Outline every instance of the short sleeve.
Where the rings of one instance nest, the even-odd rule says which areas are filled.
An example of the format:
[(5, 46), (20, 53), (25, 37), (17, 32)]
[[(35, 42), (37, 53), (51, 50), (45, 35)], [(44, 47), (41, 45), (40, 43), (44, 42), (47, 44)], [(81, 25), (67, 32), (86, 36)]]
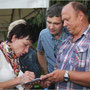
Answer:
[(39, 37), (36, 50), (40, 52), (44, 52), (43, 45), (42, 44), (42, 40), (41, 35), (40, 33)]

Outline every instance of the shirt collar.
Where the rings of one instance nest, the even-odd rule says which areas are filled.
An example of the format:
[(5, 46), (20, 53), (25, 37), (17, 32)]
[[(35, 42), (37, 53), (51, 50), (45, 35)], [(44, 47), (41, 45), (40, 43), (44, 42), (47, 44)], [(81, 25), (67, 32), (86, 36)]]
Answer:
[[(84, 36), (87, 37), (90, 33), (90, 24), (89, 24), (85, 31), (83, 33), (80, 38)], [(69, 41), (71, 44), (73, 41), (73, 37), (74, 36), (70, 35), (67, 41)], [(79, 38), (76, 40), (77, 41)]]
[[(63, 41), (63, 39), (62, 39), (62, 30), (61, 30), (61, 34), (59, 38), (59, 41)], [(50, 33), (50, 31), (49, 32), (50, 33), (50, 36), (52, 40), (56, 40), (53, 35)], [(48, 29), (49, 30), (49, 29)]]
[(83, 35), (88, 36), (88, 35), (90, 32), (90, 24), (89, 24), (85, 31), (84, 30)]

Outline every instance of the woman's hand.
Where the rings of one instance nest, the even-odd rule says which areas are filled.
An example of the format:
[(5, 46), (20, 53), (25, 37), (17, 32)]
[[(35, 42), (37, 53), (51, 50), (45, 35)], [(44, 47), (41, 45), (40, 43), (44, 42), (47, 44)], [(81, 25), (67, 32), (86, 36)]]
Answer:
[(20, 83), (23, 84), (31, 81), (35, 79), (35, 74), (33, 72), (27, 71), (20, 77)]
[(29, 89), (33, 87), (33, 85), (24, 85), (23, 83), (22, 87), (26, 90), (31, 90)]

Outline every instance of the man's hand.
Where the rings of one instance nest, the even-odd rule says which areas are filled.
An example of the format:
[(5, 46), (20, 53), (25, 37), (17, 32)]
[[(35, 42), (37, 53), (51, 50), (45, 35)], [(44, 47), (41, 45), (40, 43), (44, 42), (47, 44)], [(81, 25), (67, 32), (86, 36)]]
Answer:
[[(50, 86), (51, 82), (46, 79), (42, 80), (38, 83), (41, 87), (46, 88)], [(41, 80), (44, 75), (41, 75), (40, 79), (41, 77)]]
[(47, 79), (45, 80), (50, 81), (50, 83), (61, 82), (65, 81), (64, 80), (64, 76), (65, 70), (56, 70), (51, 73), (45, 75), (40, 78), (43, 80)]

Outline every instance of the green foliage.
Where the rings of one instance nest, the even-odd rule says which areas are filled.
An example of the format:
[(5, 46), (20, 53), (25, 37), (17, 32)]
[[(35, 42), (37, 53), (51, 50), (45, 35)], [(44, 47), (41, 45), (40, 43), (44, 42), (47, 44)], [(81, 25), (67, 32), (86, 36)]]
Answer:
[(45, 17), (46, 9), (40, 9), (36, 15), (35, 17), (29, 19), (30, 24), (35, 25), (39, 27), (43, 26), (44, 23), (45, 25)]
[(33, 45), (34, 50), (36, 50), (37, 44), (37, 40)]
[[(39, 40), (38, 39), (38, 38), (40, 31), (46, 27), (46, 21), (45, 17), (46, 9), (42, 8), (44, 9), (40, 8), (42, 9), (39, 9), (37, 14), (35, 14), (37, 15), (33, 17), (28, 20), (28, 21), (31, 25), (34, 31), (35, 31), (35, 36), (36, 34), (35, 38), (35, 41)], [(36, 10), (36, 12), (37, 12), (37, 11)]]
[(73, 1), (78, 1), (82, 3), (86, 6), (88, 13), (88, 19), (90, 24), (90, 7), (89, 3), (90, 5), (90, 0), (50, 0), (50, 6), (56, 3), (61, 3), (59, 4), (66, 5), (68, 2)]

